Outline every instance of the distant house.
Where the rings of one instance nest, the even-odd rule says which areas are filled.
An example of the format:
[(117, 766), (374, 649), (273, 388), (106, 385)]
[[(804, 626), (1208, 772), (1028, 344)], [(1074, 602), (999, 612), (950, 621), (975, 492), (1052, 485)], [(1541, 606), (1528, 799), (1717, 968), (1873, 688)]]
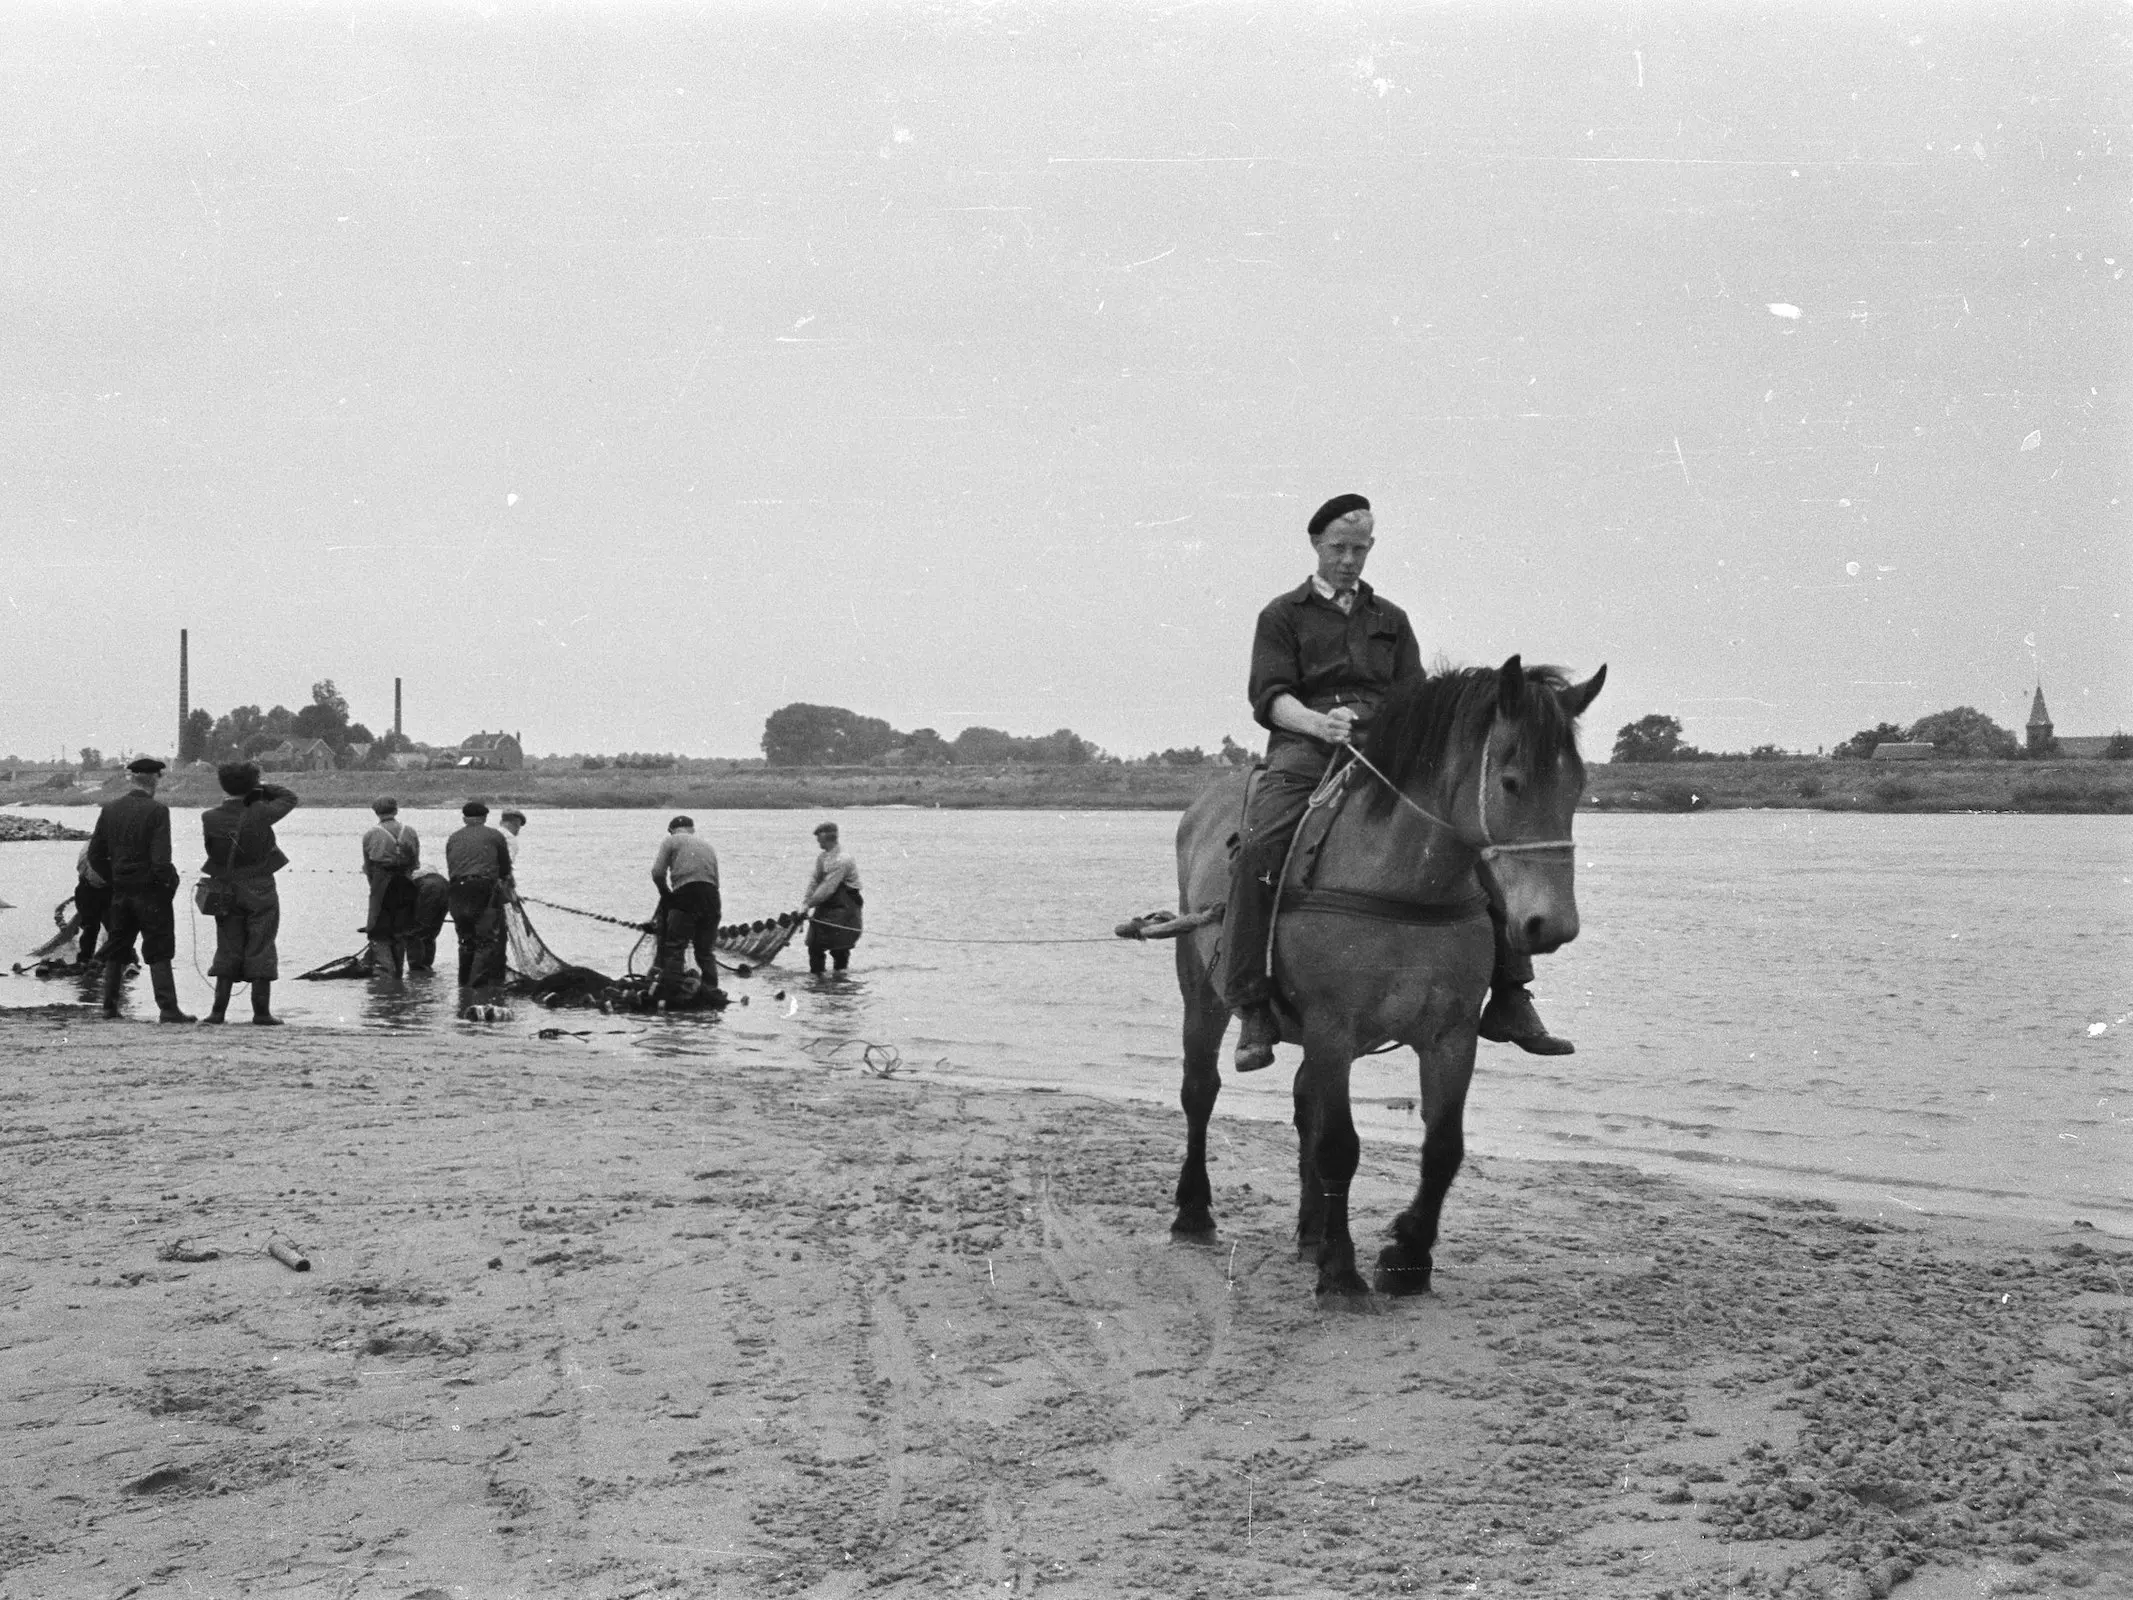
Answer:
[(351, 764), (359, 765), (367, 762), (373, 747), (373, 743), (353, 742), (346, 746), (346, 754)]
[(394, 753), (386, 757), (386, 766), (392, 770), (405, 771), (414, 771), (425, 770), (431, 766), (432, 757), (425, 751), (403, 751)]
[(1935, 746), (1929, 742), (1884, 742), (1876, 745), (1872, 752), (1871, 760), (1912, 761), (1931, 759), (1935, 753)]
[(334, 749), (322, 739), (287, 739), (280, 745), (262, 752), (256, 759), (262, 770), (283, 772), (333, 770), (337, 764)]
[(486, 770), (517, 771), (522, 769), (524, 760), (521, 743), (515, 734), (483, 732), (462, 740), (452, 764), (458, 767)]

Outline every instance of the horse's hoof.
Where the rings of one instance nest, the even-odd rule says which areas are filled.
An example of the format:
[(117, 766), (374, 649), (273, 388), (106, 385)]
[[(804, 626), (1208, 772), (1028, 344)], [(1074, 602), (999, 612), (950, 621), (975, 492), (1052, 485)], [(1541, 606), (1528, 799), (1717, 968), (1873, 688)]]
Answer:
[(1206, 1242), (1213, 1239), (1217, 1231), (1215, 1221), (1207, 1207), (1180, 1208), (1170, 1230), (1174, 1238), (1192, 1242)]
[(1432, 1263), (1425, 1257), (1419, 1265), (1396, 1248), (1388, 1247), (1378, 1257), (1375, 1285), (1379, 1292), (1397, 1297), (1421, 1295), (1431, 1293)]
[(1331, 1306), (1359, 1306), (1368, 1303), (1372, 1297), (1371, 1288), (1353, 1268), (1336, 1271), (1322, 1271), (1313, 1292), (1320, 1303)]

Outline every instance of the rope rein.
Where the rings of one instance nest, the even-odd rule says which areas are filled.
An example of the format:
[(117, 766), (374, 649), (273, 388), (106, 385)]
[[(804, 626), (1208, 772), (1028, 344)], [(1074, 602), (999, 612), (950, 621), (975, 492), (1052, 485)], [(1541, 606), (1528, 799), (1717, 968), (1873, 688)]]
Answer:
[[(1456, 841), (1474, 850), (1484, 863), (1503, 855), (1574, 851), (1575, 846), (1572, 838), (1504, 843), (1497, 843), (1491, 837), (1487, 820), (1489, 765), (1488, 744), (1484, 738), (1478, 773), (1476, 794), (1478, 827), (1481, 841), (1478, 845), (1463, 837), (1455, 825), (1426, 809), (1396, 785), (1360, 750), (1351, 745), (1347, 747), (1352, 760), (1385, 784), (1397, 800), (1431, 823), (1451, 834)], [(1331, 775), (1321, 786), (1321, 794), (1334, 781)], [(1319, 795), (1314, 793), (1313, 804), (1318, 803)]]

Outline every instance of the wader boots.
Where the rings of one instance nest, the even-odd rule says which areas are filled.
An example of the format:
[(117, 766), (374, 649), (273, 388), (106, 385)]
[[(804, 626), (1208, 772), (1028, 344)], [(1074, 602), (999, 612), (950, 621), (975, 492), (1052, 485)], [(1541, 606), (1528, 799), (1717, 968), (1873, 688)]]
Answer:
[[(166, 1023), (194, 1023), (198, 1018), (179, 1009), (171, 963), (157, 962), (150, 965), (151, 985), (159, 1010), (159, 1021)], [(112, 1014), (107, 1000), (107, 1015)]]

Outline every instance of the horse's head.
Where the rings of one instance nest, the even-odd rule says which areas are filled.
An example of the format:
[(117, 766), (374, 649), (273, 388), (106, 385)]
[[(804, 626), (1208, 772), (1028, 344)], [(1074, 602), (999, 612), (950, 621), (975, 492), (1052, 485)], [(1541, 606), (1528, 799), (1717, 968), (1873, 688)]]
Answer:
[(1525, 668), (1516, 654), (1497, 669), (1467, 667), (1397, 691), (1374, 720), (1364, 753), (1384, 771), (1394, 786), (1446, 821), (1459, 839), (1478, 852), (1504, 909), (1508, 940), (1519, 952), (1547, 953), (1574, 939), (1579, 931), (1571, 840), (1571, 820), (1586, 777), (1576, 742), (1576, 720), (1605, 684), (1605, 666), (1580, 685), (1552, 667)]
[(1574, 890), (1573, 814), (1585, 784), (1585, 769), (1576, 745), (1576, 719), (1604, 687), (1605, 666), (1580, 685), (1551, 668), (1525, 669), (1515, 654), (1497, 671), (1496, 707), (1472, 774), (1472, 825), (1483, 844), (1483, 864), (1501, 894), (1508, 940), (1514, 949), (1533, 954), (1550, 952), (1578, 937), (1579, 921)]

